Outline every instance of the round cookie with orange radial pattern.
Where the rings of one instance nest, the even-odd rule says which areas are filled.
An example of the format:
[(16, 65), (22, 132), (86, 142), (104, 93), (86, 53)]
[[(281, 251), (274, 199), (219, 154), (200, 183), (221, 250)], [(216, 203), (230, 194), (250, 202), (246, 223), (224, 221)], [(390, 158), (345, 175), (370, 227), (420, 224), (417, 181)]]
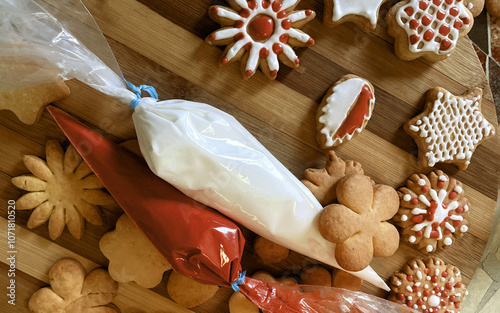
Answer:
[(461, 272), (457, 267), (450, 265), (446, 265), (441, 259), (434, 257), (428, 257), (423, 260), (418, 259), (408, 261), (403, 267), (401, 271), (392, 275), (389, 281), (391, 291), (387, 299), (400, 304), (405, 304), (409, 307), (423, 313), (455, 313), (460, 312), (461, 304), (468, 293), (466, 287), (461, 281)]
[(215, 45), (227, 45), (220, 62), (223, 65), (228, 64), (241, 59), (241, 68), (244, 80), (250, 78), (259, 66), (268, 78), (272, 80), (276, 78), (280, 62), (291, 68), (298, 68), (299, 60), (292, 47), (305, 47), (314, 44), (314, 40), (307, 34), (297, 29), (303, 26), (315, 17), (315, 12), (311, 10), (294, 10), (300, 0), (265, 0), (259, 1), (227, 0), (232, 8), (216, 5), (210, 7), (209, 14), (212, 19), (221, 24), (222, 28), (212, 33), (206, 37), (206, 42)]
[(470, 206), (469, 201), (465, 198), (462, 183), (438, 170), (425, 174), (413, 174), (407, 181), (407, 185), (399, 189), (400, 207), (393, 219), (402, 229), (401, 234), (404, 240), (416, 246), (422, 253), (428, 253), (448, 247), (453, 244), (456, 238), (461, 237), (468, 229), (468, 218)]

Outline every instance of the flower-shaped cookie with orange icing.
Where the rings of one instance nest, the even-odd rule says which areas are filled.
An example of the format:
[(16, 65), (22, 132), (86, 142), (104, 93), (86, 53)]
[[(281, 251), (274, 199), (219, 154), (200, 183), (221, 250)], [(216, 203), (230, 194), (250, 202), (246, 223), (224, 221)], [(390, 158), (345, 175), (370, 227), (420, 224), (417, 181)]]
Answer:
[(336, 188), (338, 203), (332, 204), (325, 207), (321, 214), (319, 222), (319, 229), (322, 236), (327, 240), (337, 244), (335, 250), (335, 257), (341, 267), (350, 271), (359, 271), (368, 266), (373, 257), (386, 257), (392, 255), (397, 249), (399, 245), (399, 235), (397, 229), (391, 224), (386, 221), (392, 218), (397, 213), (399, 206), (398, 194), (391, 186), (375, 184), (368, 176), (360, 174), (352, 174), (344, 177), (339, 181)]

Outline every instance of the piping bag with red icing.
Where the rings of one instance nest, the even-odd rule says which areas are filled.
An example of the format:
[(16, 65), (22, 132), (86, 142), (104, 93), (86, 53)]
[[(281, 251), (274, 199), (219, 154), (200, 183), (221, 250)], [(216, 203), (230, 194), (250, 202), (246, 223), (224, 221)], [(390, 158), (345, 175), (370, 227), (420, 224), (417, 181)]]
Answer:
[(326, 312), (371, 312), (375, 309), (384, 312), (402, 312), (400, 305), (363, 293), (334, 288), (318, 287), (313, 291), (310, 286), (307, 293), (299, 286), (286, 286), (265, 283), (245, 276), (241, 269), (241, 261), (245, 240), (240, 230), (232, 221), (215, 211), (189, 198), (152, 173), (144, 162), (88, 128), (66, 113), (49, 105), (48, 110), (71, 142), (123, 209), (168, 261), (176, 271), (202, 283), (230, 287), (241, 292), (265, 312)]
[[(38, 4), (47, 0), (0, 2), (0, 10), (4, 17), (1, 25), (9, 36), (0, 36), (0, 55), (35, 55), (54, 67), (58, 79), (77, 79), (101, 92), (118, 99), (134, 109), (133, 119), (141, 151), (152, 172), (191, 198), (212, 208), (258, 234), (281, 245), (322, 262), (339, 267), (334, 255), (335, 245), (322, 237), (317, 226), (318, 215), (323, 208), (308, 189), (232, 116), (207, 104), (180, 100), (158, 101), (153, 87), (128, 85), (133, 91), (129, 91), (124, 80), (68, 31), (61, 22)], [(354, 274), (378, 287), (388, 290), (387, 286), (371, 267)], [(67, 7), (73, 10), (79, 6), (83, 7), (81, 14), (89, 14), (78, 0), (66, 0), (73, 4)], [(146, 90), (153, 98), (141, 98), (141, 90)], [(75, 15), (71, 13), (66, 15), (62, 14), (58, 17), (67, 19)], [(30, 80), (33, 76), (23, 77), (22, 81)], [(64, 25), (75, 23), (71, 18)], [(57, 6), (63, 11), (67, 6)]]

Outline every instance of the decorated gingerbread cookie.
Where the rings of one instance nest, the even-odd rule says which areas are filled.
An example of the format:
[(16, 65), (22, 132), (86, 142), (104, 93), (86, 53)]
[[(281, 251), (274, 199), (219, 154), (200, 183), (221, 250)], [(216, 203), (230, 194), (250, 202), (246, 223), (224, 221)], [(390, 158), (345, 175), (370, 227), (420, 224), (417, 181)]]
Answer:
[(393, 220), (402, 228), (402, 238), (409, 243), (416, 245), (418, 249), (424, 253), (434, 252), (438, 248), (445, 248), (453, 244), (455, 238), (460, 237), (468, 230), (468, 223), (467, 219), (470, 205), (464, 195), (464, 191), (461, 183), (455, 179), (451, 178), (440, 170), (436, 170), (427, 175), (419, 174), (413, 174), (408, 180), (406, 186), (399, 189), (400, 207)]
[(356, 134), (362, 131), (370, 119), (375, 103), (374, 89), (370, 82), (355, 75), (346, 75), (334, 84), (325, 95), (317, 111), (317, 121), (316, 125), (317, 131), (317, 140), (322, 149), (328, 149), (338, 145), (349, 140)]
[(231, 63), (241, 58), (243, 78), (247, 79), (251, 77), (259, 66), (265, 75), (272, 80), (276, 78), (279, 67), (279, 61), (292, 68), (299, 67), (299, 60), (292, 47), (303, 47), (312, 45), (314, 41), (311, 37), (298, 29), (314, 18), (316, 13), (311, 10), (293, 11), (301, 0), (267, 0), (261, 1), (227, 0), (233, 9), (218, 5), (210, 7), (209, 14), (214, 20), (221, 24), (222, 28), (207, 36), (206, 41), (213, 45), (227, 45), (221, 60), (222, 65)]
[(380, 6), (389, 0), (324, 0), (324, 16), (323, 23), (329, 27), (334, 27), (345, 22), (352, 22), (364, 31), (369, 32), (375, 30), (379, 13)]
[(401, 271), (392, 275), (389, 282), (391, 290), (387, 300), (406, 305), (423, 313), (456, 313), (460, 312), (461, 304), (468, 293), (465, 286), (461, 281), (461, 275), (460, 271), (457, 267), (450, 265), (446, 265), (441, 259), (434, 257), (429, 257), (423, 260), (409, 260), (403, 267)]
[(406, 0), (398, 3), (390, 9), (386, 17), (388, 24), (388, 30), (390, 35), (395, 38), (395, 52), (398, 57), (403, 60), (412, 60), (421, 57), (433, 62), (445, 59), (451, 54), (455, 47), (459, 38), (465, 36), (471, 29), (473, 25), (473, 15), (467, 8), (462, 0)]
[(420, 165), (433, 167), (438, 162), (455, 163), (461, 170), (465, 170), (469, 165), (473, 153), (478, 145), (495, 134), (495, 128), (484, 117), (481, 111), (482, 89), (475, 88), (460, 96), (455, 96), (443, 88), (437, 87), (428, 91), (424, 111), (404, 124), (404, 129), (416, 142), (419, 150), (418, 161)]

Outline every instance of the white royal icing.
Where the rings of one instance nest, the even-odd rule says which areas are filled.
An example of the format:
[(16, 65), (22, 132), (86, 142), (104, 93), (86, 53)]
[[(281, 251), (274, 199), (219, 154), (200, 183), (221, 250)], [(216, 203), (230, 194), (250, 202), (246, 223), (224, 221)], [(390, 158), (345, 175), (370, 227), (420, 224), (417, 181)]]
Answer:
[(476, 145), (486, 137), (495, 132), (494, 128), (481, 116), (479, 105), (480, 96), (469, 99), (455, 97), (449, 92), (443, 93), (439, 92), (433, 105), (432, 112), (428, 115), (422, 118), (423, 123), (415, 131), (420, 137), (429, 139), (428, 151), (426, 155), (428, 161), (428, 165), (432, 167), (437, 163), (458, 159), (459, 160), (470, 160)]
[[(384, 1), (385, 0), (333, 0), (333, 9), (332, 20), (334, 22), (336, 22), (348, 15), (360, 15), (370, 20), (371, 25), (376, 25), (379, 8)], [(327, 1), (332, 1), (332, 0), (324, 0)]]
[(364, 122), (368, 121), (371, 117), (371, 113), (375, 100), (374, 94), (368, 83), (364, 80), (360, 78), (351, 78), (333, 87), (333, 92), (326, 100), (326, 105), (323, 106), (322, 110), (323, 114), (318, 119), (320, 123), (324, 125), (320, 132), (325, 135), (326, 139), (325, 146), (330, 147), (339, 142), (341, 143), (352, 138), (355, 132), (362, 132), (362, 127), (357, 128), (352, 134), (347, 133), (342, 138), (335, 138), (337, 132), (342, 125), (351, 110), (356, 103), (358, 98), (360, 95), (364, 86), (368, 86), (372, 94), (372, 98), (369, 105), (368, 115), (365, 115)]
[[(249, 57), (245, 66), (245, 71), (254, 71), (258, 64), (260, 57), (259, 53), (263, 48), (267, 49), (269, 53), (266, 59), (269, 67), (270, 71), (279, 71), (279, 65), (278, 56), (273, 50), (273, 44), (279, 44), (283, 49), (283, 54), (293, 63), (297, 62), (298, 58), (293, 49), (286, 43), (280, 42), (280, 36), (286, 34), (290, 37), (306, 44), (311, 38), (310, 36), (293, 28), (284, 29), (282, 25), (283, 20), (290, 19), (290, 22), (296, 22), (307, 18), (305, 11), (299, 11), (283, 17), (278, 17), (278, 13), (296, 4), (299, 0), (284, 0), (279, 12), (274, 12), (272, 3), (279, 0), (273, 0), (267, 9), (263, 7), (263, 1), (256, 1), (256, 7), (253, 9), (249, 7), (246, 1), (238, 0), (236, 4), (249, 11), (249, 17), (244, 17), (230, 10), (223, 7), (217, 7), (216, 15), (235, 21), (241, 21), (243, 25), (239, 28), (222, 28), (213, 33), (215, 40), (227, 39), (232, 38), (239, 33), (244, 33), (244, 38), (235, 42), (227, 51), (224, 57), (229, 61), (235, 57), (241, 49), (245, 49), (244, 46), (251, 42), (252, 46), (249, 52)], [(269, 16), (274, 22), (274, 31), (272, 35), (263, 42), (255, 41), (251, 36), (247, 30), (247, 26), (254, 18), (260, 16)]]
[[(471, 19), (466, 8), (461, 0), (456, 0), (450, 5), (444, 0), (439, 1), (425, 0), (411, 0), (409, 3), (401, 7), (396, 14), (396, 21), (406, 32), (409, 37), (414, 36), (418, 36), (418, 40), (412, 44), (411, 40), (409, 40), (409, 51), (414, 52), (430, 51), (440, 55), (448, 54), (455, 48), (461, 30), (469, 28), (470, 22), (466, 24), (462, 20)], [(450, 42), (448, 49), (441, 49), (441, 43), (444, 39)], [(445, 35), (440, 33), (440, 27), (449, 27), (449, 33)], [(431, 40), (424, 39), (424, 34), (428, 31), (433, 32)], [(457, 16), (453, 16), (450, 11), (453, 7), (458, 10)], [(423, 17), (428, 17), (431, 21), (425, 26), (423, 22)], [(461, 26), (457, 28), (453, 25), (457, 20), (461, 22)], [(444, 18), (440, 19), (436, 16), (441, 12), (444, 12)], [(427, 3), (427, 7), (423, 9), (419, 8), (421, 3)], [(410, 27), (418, 22), (418, 27)]]
[(408, 216), (406, 215), (402, 215), (401, 217), (401, 221), (407, 221), (408, 220)]
[(450, 237), (446, 237), (444, 240), (444, 244), (447, 245), (451, 245), (452, 243), (452, 239)]
[(412, 197), (410, 196), (412, 195), (406, 194), (405, 194), (403, 198), (404, 201), (410, 201)]

